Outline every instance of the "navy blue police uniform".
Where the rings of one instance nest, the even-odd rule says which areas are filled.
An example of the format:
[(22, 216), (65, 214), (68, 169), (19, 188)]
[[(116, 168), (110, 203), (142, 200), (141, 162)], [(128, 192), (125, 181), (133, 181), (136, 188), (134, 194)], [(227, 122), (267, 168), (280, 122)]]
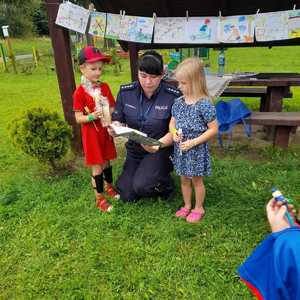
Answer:
[[(173, 183), (170, 174), (173, 167), (170, 160), (173, 150), (172, 146), (161, 148), (155, 153), (150, 153), (144, 150), (141, 145), (130, 140), (126, 144), (127, 155), (122, 172), (116, 183), (116, 187), (122, 200), (131, 202), (135, 201), (142, 197), (151, 197), (160, 196), (167, 199), (173, 191)], [(117, 98), (115, 110), (112, 116), (112, 120), (127, 124), (131, 128), (137, 129), (145, 133), (152, 138), (159, 139), (165, 135), (169, 129), (169, 123), (171, 116), (171, 108), (175, 99), (181, 95), (180, 91), (166, 83), (162, 80), (159, 86), (150, 99), (145, 96), (139, 82), (134, 82), (126, 85), (122, 85)]]

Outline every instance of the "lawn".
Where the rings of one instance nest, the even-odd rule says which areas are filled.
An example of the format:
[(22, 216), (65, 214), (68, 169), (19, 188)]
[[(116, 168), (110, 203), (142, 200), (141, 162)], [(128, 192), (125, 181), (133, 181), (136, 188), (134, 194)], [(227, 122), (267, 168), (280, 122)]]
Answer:
[[(183, 203), (176, 176), (177, 193), (172, 201), (166, 202), (159, 199), (142, 200), (136, 204), (116, 202), (112, 214), (101, 214), (96, 209), (88, 170), (83, 166), (82, 158), (76, 158), (70, 153), (67, 159), (73, 160), (74, 170), (65, 172), (57, 176), (50, 175), (48, 168), (16, 150), (8, 139), (7, 125), (17, 119), (24, 110), (38, 106), (46, 107), (62, 114), (62, 110), (55, 72), (51, 71), (52, 61), (45, 58), (45, 62), (31, 74), (0, 74), (1, 93), (0, 98), (0, 270), (0, 299), (252, 299), (247, 289), (239, 280), (236, 269), (262, 238), (269, 232), (264, 207), (270, 196), (270, 188), (275, 184), (287, 195), (299, 201), (299, 186), (300, 150), (298, 146), (291, 147), (288, 151), (275, 150), (267, 146), (262, 147), (250, 142), (235, 143), (231, 150), (222, 151), (213, 143), (213, 176), (206, 179), (207, 196), (205, 204), (206, 216), (200, 224), (191, 225), (174, 218), (174, 212)], [(274, 49), (261, 48), (229, 49), (226, 54), (228, 71), (300, 72), (299, 47), (279, 47)], [(110, 84), (115, 96), (120, 84), (130, 82), (128, 61), (122, 60), (124, 72), (118, 76), (113, 76), (112, 67), (107, 66), (103, 79)], [(284, 110), (300, 110), (300, 92), (297, 87), (293, 91), (293, 100), (284, 100)], [(113, 167), (115, 177), (121, 172), (124, 150), (120, 143), (118, 158)], [(29, 41), (18, 46), (20, 53), (26, 53), (34, 42)], [(216, 70), (216, 51), (211, 51), (212, 70)], [(258, 107), (258, 101), (250, 99), (246, 102), (254, 109)]]

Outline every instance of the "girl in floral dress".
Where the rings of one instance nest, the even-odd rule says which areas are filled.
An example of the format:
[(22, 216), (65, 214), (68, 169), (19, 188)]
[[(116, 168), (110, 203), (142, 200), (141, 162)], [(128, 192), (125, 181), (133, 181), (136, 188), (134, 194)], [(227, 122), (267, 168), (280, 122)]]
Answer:
[[(188, 58), (178, 65), (174, 73), (179, 84), (179, 88), (183, 94), (183, 96), (175, 100), (172, 110), (172, 117), (170, 123), (170, 131), (173, 135), (174, 143), (175, 141), (173, 162), (176, 173), (181, 177), (181, 188), (184, 202), (184, 206), (179, 209), (176, 213), (176, 217), (181, 218), (185, 218), (187, 222), (192, 223), (198, 222), (203, 218), (205, 211), (203, 206), (205, 197), (205, 188), (202, 177), (211, 175), (211, 169), (210, 156), (207, 142), (218, 133), (218, 128), (215, 108), (211, 101), (208, 92), (205, 79), (203, 63), (197, 58)], [(195, 204), (194, 209), (192, 209), (192, 186), (195, 190)]]

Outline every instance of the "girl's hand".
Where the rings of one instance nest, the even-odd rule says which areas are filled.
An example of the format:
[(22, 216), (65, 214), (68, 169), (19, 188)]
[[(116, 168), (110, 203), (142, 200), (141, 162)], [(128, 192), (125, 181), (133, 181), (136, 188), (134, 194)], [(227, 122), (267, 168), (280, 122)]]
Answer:
[(180, 148), (180, 150), (185, 151), (187, 151), (196, 146), (195, 142), (192, 138), (192, 140), (187, 140), (183, 142), (181, 142), (179, 146)]
[(95, 112), (91, 113), (94, 117), (96, 119), (101, 119), (103, 117), (103, 113), (102, 108), (101, 110), (93, 111)]
[(182, 135), (178, 134), (179, 133), (175, 133), (171, 136), (173, 137), (173, 141), (177, 143), (181, 142), (182, 138)]
[(150, 153), (155, 153), (159, 150), (159, 146), (150, 146), (142, 144), (141, 145), (145, 151), (149, 152)]
[(286, 217), (285, 216), (286, 211), (288, 210), (291, 214), (292, 218), (295, 213), (294, 207), (292, 205), (288, 205), (288, 209), (284, 203), (280, 201), (276, 201), (273, 197), (268, 203), (266, 207), (267, 215), (268, 220), (271, 227), (272, 232), (277, 232), (285, 229), (290, 227), (290, 225)]

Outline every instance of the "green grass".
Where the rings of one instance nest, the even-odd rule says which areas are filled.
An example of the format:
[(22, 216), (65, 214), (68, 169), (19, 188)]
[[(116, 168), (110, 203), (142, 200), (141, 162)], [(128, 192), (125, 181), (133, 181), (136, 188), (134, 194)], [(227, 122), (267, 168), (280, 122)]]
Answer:
[[(252, 143), (236, 143), (230, 151), (222, 151), (214, 144), (212, 148), (213, 156), (213, 176), (206, 180), (207, 195), (205, 204), (206, 216), (201, 224), (191, 225), (174, 218), (174, 212), (182, 203), (178, 180), (175, 175), (177, 190), (174, 201), (164, 202), (158, 199), (143, 200), (136, 204), (116, 203), (112, 214), (100, 214), (95, 208), (93, 193), (90, 186), (89, 170), (83, 167), (82, 158), (73, 161), (75, 171), (54, 176), (49, 174), (48, 168), (14, 149), (8, 139), (7, 124), (16, 120), (24, 110), (38, 105), (63, 113), (55, 73), (42, 65), (30, 75), (0, 73), (1, 92), (0, 97), (0, 275), (0, 299), (252, 299), (249, 292), (239, 280), (236, 269), (268, 231), (264, 207), (270, 196), (270, 188), (275, 184), (287, 195), (299, 201), (299, 189), (300, 148), (295, 146), (284, 152), (267, 147), (258, 147)], [(228, 49), (227, 61), (234, 71), (268, 71), (281, 71), (294, 72), (299, 71), (296, 60), (299, 55), (297, 46), (277, 49)], [(115, 96), (120, 84), (129, 82), (128, 62), (122, 61), (125, 71), (119, 76), (113, 76), (111, 67), (107, 66), (103, 79), (110, 83)], [(294, 92), (294, 98), (284, 102), (285, 109), (298, 110), (300, 101), (298, 92)], [(120, 144), (119, 157), (113, 168), (116, 177), (121, 172), (124, 150)], [(265, 53), (271, 55), (269, 67)], [(54, 64), (46, 60), (45, 66)], [(280, 58), (286, 56), (289, 63)]]
[[(11, 42), (12, 48), (15, 55), (28, 54), (32, 53), (32, 48), (35, 47), (40, 53), (44, 54), (48, 54), (51, 49), (51, 41), (49, 38), (45, 37), (33, 37), (29, 39), (28, 40), (27, 38), (25, 43), (23, 39), (11, 38)], [(6, 53), (8, 52), (6, 43), (4, 40), (0, 39), (0, 43), (2, 43), (4, 47)]]

